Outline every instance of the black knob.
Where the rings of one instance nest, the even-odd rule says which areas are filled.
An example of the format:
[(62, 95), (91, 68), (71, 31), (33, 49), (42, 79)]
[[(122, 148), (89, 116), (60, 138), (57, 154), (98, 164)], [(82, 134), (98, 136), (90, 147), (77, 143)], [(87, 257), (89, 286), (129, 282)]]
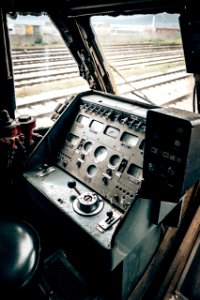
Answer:
[(112, 176), (112, 170), (111, 169), (107, 169), (106, 172), (109, 176)]
[(81, 194), (81, 192), (79, 190), (78, 188), (77, 190), (76, 183), (75, 181), (71, 181), (69, 182), (68, 183), (68, 187), (75, 190), (80, 196)]
[(118, 202), (120, 201), (120, 196), (116, 194), (115, 196), (114, 194), (114, 200)]
[(81, 154), (81, 159), (84, 160), (85, 158), (85, 154)]
[(106, 211), (108, 212), (106, 213), (109, 219), (111, 219), (113, 216), (113, 211), (109, 210), (110, 211)]
[(108, 183), (108, 178), (104, 176), (102, 179), (103, 182), (106, 186)]
[(43, 166), (45, 173), (48, 169), (48, 164), (44, 164)]
[(81, 161), (77, 161), (76, 164), (76, 165), (79, 169), (81, 166)]
[(70, 181), (72, 182), (68, 182), (68, 187), (71, 188), (75, 188), (76, 186), (76, 182), (74, 181)]

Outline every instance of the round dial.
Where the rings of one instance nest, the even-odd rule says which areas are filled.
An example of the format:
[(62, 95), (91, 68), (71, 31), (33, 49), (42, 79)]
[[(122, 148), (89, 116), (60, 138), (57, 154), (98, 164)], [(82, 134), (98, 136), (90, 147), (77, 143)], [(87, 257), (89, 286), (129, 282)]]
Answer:
[(107, 151), (106, 147), (102, 146), (98, 147), (97, 147), (94, 153), (94, 155), (97, 161), (99, 162), (103, 161), (106, 157), (107, 155)]
[(83, 144), (83, 149), (85, 153), (89, 153), (92, 149), (92, 144), (89, 140), (88, 142), (85, 142), (84, 146)]
[(109, 164), (114, 167), (115, 167), (119, 164), (120, 160), (120, 157), (118, 155), (115, 155), (111, 156), (111, 157), (109, 161)]
[(90, 165), (87, 169), (87, 174), (92, 177), (93, 176), (94, 176), (97, 170), (97, 167), (94, 165)]

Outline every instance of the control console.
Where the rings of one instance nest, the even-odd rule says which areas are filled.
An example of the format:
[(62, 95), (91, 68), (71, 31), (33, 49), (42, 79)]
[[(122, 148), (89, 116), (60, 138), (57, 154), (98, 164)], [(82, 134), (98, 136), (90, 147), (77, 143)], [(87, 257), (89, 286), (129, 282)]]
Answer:
[(70, 129), (67, 133), (62, 146), (59, 150), (57, 155), (56, 164), (61, 168), (75, 177), (85, 184), (112, 204), (124, 211), (129, 207), (139, 189), (142, 178), (143, 158), (146, 123), (146, 113), (147, 109), (138, 106), (136, 107), (127, 103), (122, 103), (123, 109), (117, 101), (112, 104), (113, 100), (107, 99), (99, 95), (89, 95), (81, 97), (81, 101), (74, 121)]
[[(66, 217), (71, 219), (85, 231), (106, 248), (110, 248), (115, 232), (126, 215), (130, 213), (131, 208), (138, 197), (143, 177), (143, 159), (145, 143), (146, 120), (147, 110), (154, 108), (150, 105), (136, 102), (123, 98), (99, 92), (89, 91), (78, 95), (68, 104), (65, 110), (60, 116), (35, 149), (27, 161), (26, 168), (24, 175), (25, 181), (28, 185), (28, 190), (34, 188), (43, 197), (64, 213)], [(38, 197), (31, 192), (34, 201), (38, 201)], [(148, 207), (152, 202), (148, 200)]]

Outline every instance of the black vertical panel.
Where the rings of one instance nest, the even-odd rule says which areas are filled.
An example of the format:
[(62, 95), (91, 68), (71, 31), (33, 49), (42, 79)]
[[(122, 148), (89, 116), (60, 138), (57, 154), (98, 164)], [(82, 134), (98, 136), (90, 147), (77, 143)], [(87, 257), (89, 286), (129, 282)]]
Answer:
[(188, 73), (193, 73), (200, 74), (200, 20), (198, 16), (198, 18), (193, 15), (181, 15), (179, 21), (180, 21), (180, 25), (182, 40), (183, 47), (185, 58), (186, 68)]
[(7, 22), (6, 15), (1, 9), (0, 11), (0, 89), (1, 93), (0, 98), (0, 110), (4, 109), (8, 110), (9, 113), (12, 118), (14, 118), (15, 101), (14, 84), (13, 79), (13, 75), (11, 59), (10, 45), (9, 40)]

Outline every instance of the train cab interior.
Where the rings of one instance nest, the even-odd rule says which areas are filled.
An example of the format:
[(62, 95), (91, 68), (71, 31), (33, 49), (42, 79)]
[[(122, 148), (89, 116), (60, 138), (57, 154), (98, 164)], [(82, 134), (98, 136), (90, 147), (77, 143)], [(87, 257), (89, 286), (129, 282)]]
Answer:
[[(0, 170), (1, 180), (0, 227), (0, 299), (59, 300), (135, 300), (139, 299), (172, 300), (200, 300), (200, 251), (199, 247), (200, 211), (199, 206), (200, 188), (200, 16), (197, 1), (187, 0), (106, 0), (59, 0), (55, 1), (39, 0), (2, 0), (0, 6)], [(163, 13), (178, 15), (185, 73), (184, 78), (189, 75), (192, 82), (187, 97), (191, 110), (164, 105), (142, 97), (135, 93), (121, 95), (110, 65), (91, 23), (94, 17), (111, 17), (116, 20), (119, 16), (126, 17), (144, 15), (156, 15)], [(40, 127), (37, 116), (26, 113), (19, 114), (16, 78), (23, 68), (23, 63), (16, 68), (21, 56), (31, 51), (27, 46), (25, 50), (12, 49), (11, 40), (14, 36), (8, 20), (16, 20), (18, 16), (49, 17), (74, 60), (81, 79), (88, 86), (82, 91), (77, 88), (73, 94), (64, 95), (64, 101), (55, 106), (51, 115), (51, 123)], [(31, 67), (37, 68), (36, 63), (40, 47), (33, 58), (28, 59), (26, 76), (31, 75)], [(98, 28), (104, 39), (112, 26), (98, 23)], [(124, 55), (141, 54), (121, 43)], [(114, 37), (117, 30), (121, 30), (121, 36), (126, 35), (125, 28), (116, 27), (110, 32)], [(128, 69), (134, 69), (132, 62), (137, 58), (131, 58), (126, 64)], [(155, 95), (161, 100), (168, 88)], [(141, 26), (135, 34), (129, 26), (131, 34), (140, 35)], [(65, 53), (62, 58), (61, 65), (66, 63)], [(26, 28), (29, 35), (32, 29), (29, 24)], [(139, 63), (139, 69), (144, 68), (144, 62)], [(29, 85), (27, 76), (23, 85)], [(183, 81), (179, 91), (186, 87)], [(122, 67), (124, 59), (117, 63)], [(68, 75), (71, 81), (75, 80), (72, 75)], [(185, 97), (176, 97), (177, 102)], [(52, 90), (48, 95), (53, 97)]]

